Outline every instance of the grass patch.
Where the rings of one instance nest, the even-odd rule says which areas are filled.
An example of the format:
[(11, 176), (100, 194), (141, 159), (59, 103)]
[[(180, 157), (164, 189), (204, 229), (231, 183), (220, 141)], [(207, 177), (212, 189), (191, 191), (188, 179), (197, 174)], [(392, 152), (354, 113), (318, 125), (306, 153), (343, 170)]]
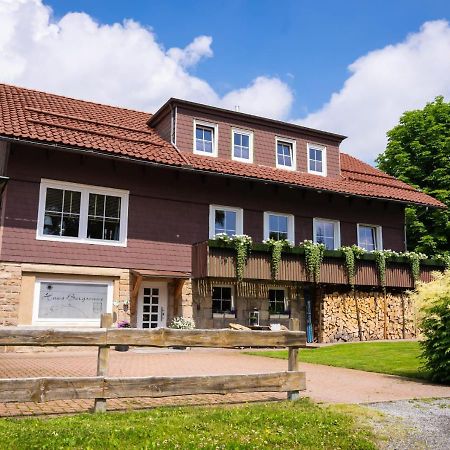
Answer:
[[(421, 364), (420, 354), (421, 350), (418, 342), (366, 342), (364, 343), (357, 343), (341, 344), (313, 349), (301, 349), (299, 353), (299, 360), (303, 362), (355, 369), (414, 378), (427, 379), (429, 374), (420, 368)], [(277, 350), (273, 351), (266, 351), (250, 352), (250, 354), (275, 358), (287, 359), (288, 354), (286, 350)]]
[(346, 413), (334, 407), (319, 406), (306, 399), (296, 401), (227, 407), (183, 407), (154, 409), (149, 411), (82, 415), (54, 418), (0, 419), (0, 449), (50, 449), (83, 448), (96, 449), (169, 448), (194, 449), (201, 448), (242, 448), (351, 449), (375, 449), (374, 436), (368, 427), (359, 427), (354, 414)]

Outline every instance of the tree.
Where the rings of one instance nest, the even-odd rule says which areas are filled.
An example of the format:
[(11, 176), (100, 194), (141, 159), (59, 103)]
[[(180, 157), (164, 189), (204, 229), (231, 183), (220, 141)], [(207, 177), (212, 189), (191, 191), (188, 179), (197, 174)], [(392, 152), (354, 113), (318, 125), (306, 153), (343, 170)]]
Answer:
[[(378, 167), (387, 173), (415, 187), (441, 201), (450, 208), (450, 103), (445, 103), (443, 97), (439, 96), (432, 102), (427, 104), (423, 109), (405, 112), (400, 119), (400, 123), (387, 133), (388, 139), (387, 149), (377, 159)], [(450, 209), (430, 209), (423, 207), (407, 207), (406, 212), (406, 220), (408, 249), (431, 255), (440, 254), (450, 254)]]

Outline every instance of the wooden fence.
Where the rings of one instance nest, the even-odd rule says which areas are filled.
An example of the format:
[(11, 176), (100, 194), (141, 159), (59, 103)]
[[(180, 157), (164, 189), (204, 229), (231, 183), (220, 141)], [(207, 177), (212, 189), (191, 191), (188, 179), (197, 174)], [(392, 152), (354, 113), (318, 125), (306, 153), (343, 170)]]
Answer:
[[(300, 391), (306, 388), (305, 373), (298, 371), (297, 353), (299, 348), (306, 346), (305, 332), (299, 330), (298, 319), (291, 319), (290, 326), (291, 331), (240, 331), (224, 329), (219, 330), (123, 329), (111, 328), (112, 318), (110, 314), (103, 314), (100, 329), (38, 329), (29, 327), (11, 328), (0, 328), (0, 345), (13, 346), (98, 346), (97, 377), (53, 377), (10, 379), (0, 379), (0, 402), (44, 402), (52, 400), (95, 399), (95, 412), (106, 412), (106, 399), (137, 397), (160, 397), (199, 394), (217, 394), (255, 392), (288, 392), (288, 399), (297, 399)], [(110, 346), (127, 345), (145, 347), (174, 347), (179, 346), (221, 348), (252, 347), (289, 347), (288, 371), (274, 373), (207, 376), (173, 377), (108, 377), (108, 371)]]

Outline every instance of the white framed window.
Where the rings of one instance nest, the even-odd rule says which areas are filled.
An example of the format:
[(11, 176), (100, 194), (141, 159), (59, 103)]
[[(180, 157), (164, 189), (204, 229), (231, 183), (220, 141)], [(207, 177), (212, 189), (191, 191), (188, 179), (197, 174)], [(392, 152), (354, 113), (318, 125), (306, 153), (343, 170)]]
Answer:
[(276, 145), (276, 168), (282, 168), (288, 170), (296, 170), (296, 141), (290, 139), (279, 137), (275, 137)]
[(41, 179), (37, 231), (36, 239), (45, 240), (121, 246), (126, 246), (127, 240), (128, 205), (129, 191), (50, 180)]
[(313, 218), (313, 239), (315, 243), (324, 243), (327, 250), (334, 250), (340, 247), (340, 222), (335, 220), (324, 219), (318, 218)]
[(112, 313), (113, 297), (113, 281), (71, 280), (37, 279), (35, 283), (35, 287), (33, 307), (33, 316), (32, 321), (33, 325), (48, 326), (99, 326), (101, 313)]
[(327, 175), (327, 168), (326, 147), (316, 144), (307, 143), (307, 165), (308, 173), (325, 176)]
[(358, 222), (357, 226), (358, 242), (358, 246), (368, 251), (381, 250), (383, 249), (382, 238), (382, 227), (377, 225), (359, 224)]
[(194, 154), (196, 154), (217, 157), (218, 155), (218, 126), (217, 124), (194, 119), (193, 133), (193, 150)]
[(289, 214), (276, 213), (272, 212), (264, 212), (264, 239), (272, 239), (279, 240), (286, 239), (294, 244), (294, 216)]
[(232, 140), (231, 144), (232, 148), (232, 159), (237, 161), (250, 163), (253, 162), (253, 132), (236, 128), (232, 128)]
[(230, 236), (243, 234), (243, 210), (240, 208), (235, 208), (226, 206), (214, 205), (210, 205), (209, 224), (209, 237), (213, 239), (216, 234), (224, 233)]
[(269, 301), (269, 313), (270, 317), (285, 318), (289, 318), (289, 307), (286, 294), (286, 290), (281, 288), (281, 289), (268, 289)]
[(235, 307), (234, 302), (233, 287), (228, 285), (216, 285), (212, 287), (212, 309), (213, 317), (224, 317), (235, 318)]

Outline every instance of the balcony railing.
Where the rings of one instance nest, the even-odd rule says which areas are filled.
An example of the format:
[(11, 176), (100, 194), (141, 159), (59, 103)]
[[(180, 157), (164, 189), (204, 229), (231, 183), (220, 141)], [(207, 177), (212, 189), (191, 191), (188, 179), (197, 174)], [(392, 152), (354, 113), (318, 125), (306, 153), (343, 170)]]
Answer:
[[(192, 278), (221, 278), (236, 279), (236, 252), (230, 245), (211, 240), (193, 245), (192, 262)], [(304, 282), (312, 282), (306, 270), (304, 252), (303, 248), (295, 247), (283, 252), (277, 277), (278, 281)], [(271, 255), (268, 245), (254, 243), (244, 270), (244, 280), (272, 280), (271, 271)], [(343, 285), (349, 284), (343, 252), (337, 251), (325, 251), (324, 259), (321, 266), (320, 283)], [(410, 262), (405, 258), (396, 258), (395, 261), (387, 261), (385, 280), (386, 287), (397, 288), (414, 288), (414, 281), (412, 276)], [(366, 254), (356, 261), (355, 286), (375, 287), (380, 286), (380, 281), (374, 255)], [(423, 260), (421, 264), (420, 281), (431, 282), (431, 272), (436, 271), (444, 270), (444, 264), (431, 260)]]

